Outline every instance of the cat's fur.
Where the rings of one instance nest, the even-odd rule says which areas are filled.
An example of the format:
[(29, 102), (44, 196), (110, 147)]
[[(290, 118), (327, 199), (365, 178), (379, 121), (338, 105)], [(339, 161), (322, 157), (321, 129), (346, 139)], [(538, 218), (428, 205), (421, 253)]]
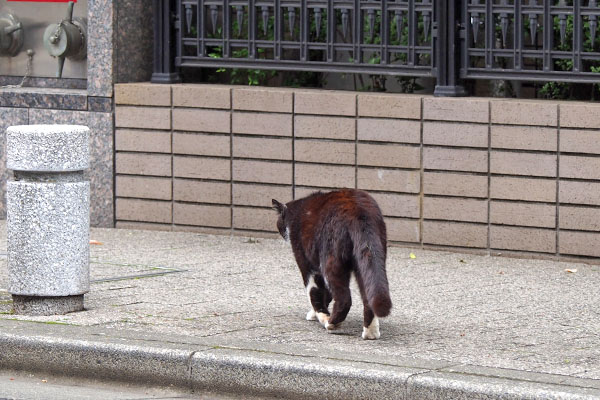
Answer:
[[(327, 193), (317, 192), (306, 197), (283, 204), (273, 198), (272, 205), (279, 214), (277, 226), (282, 237), (290, 242), (305, 285), (312, 308), (307, 315), (307, 319), (318, 319), (328, 331), (336, 329), (345, 319), (351, 306), (351, 298), (349, 285), (351, 276), (354, 275), (360, 291), (364, 308), (363, 339), (378, 339), (380, 335), (378, 317), (388, 316), (392, 306), (385, 266), (386, 256), (386, 227), (380, 210), (374, 199), (367, 193), (359, 190), (346, 189)], [(333, 298), (334, 303), (331, 315), (327, 309)]]

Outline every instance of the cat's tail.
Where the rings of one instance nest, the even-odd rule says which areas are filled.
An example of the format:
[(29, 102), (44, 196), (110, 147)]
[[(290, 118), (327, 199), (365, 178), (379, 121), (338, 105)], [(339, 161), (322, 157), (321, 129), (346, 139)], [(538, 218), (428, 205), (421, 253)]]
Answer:
[(355, 232), (353, 251), (358, 265), (358, 270), (368, 302), (369, 306), (377, 317), (385, 317), (389, 315), (392, 307), (392, 304), (389, 292), (389, 286), (385, 268), (386, 250), (385, 246), (386, 238), (378, 235), (374, 229), (370, 229), (367, 223), (363, 223)]

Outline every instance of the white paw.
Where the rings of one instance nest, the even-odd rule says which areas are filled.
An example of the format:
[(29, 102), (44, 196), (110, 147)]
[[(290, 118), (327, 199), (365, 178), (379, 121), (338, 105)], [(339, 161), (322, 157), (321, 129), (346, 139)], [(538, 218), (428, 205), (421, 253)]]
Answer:
[(330, 316), (324, 313), (317, 312), (316, 315), (317, 318), (320, 323), (325, 327), (327, 326), (328, 322)]
[(378, 318), (376, 317), (375, 316), (369, 327), (363, 327), (362, 339), (366, 340), (375, 340), (380, 338), (379, 323)]
[(312, 309), (310, 309), (306, 315), (306, 320), (313, 321), (317, 320), (317, 316), (316, 312)]

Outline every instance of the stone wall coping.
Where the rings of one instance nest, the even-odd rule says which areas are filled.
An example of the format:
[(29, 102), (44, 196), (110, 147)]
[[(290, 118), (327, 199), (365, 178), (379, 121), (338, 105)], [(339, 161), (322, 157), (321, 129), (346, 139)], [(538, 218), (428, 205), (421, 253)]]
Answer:
[[(146, 88), (151, 87), (164, 90), (169, 91), (173, 88), (196, 88), (205, 87), (208, 89), (228, 88), (236, 92), (244, 91), (257, 92), (282, 92), (287, 93), (291, 92), (299, 94), (321, 92), (333, 95), (368, 97), (399, 97), (429, 99), (452, 102), (453, 101), (488, 101), (496, 103), (514, 103), (539, 104), (547, 106), (554, 105), (595, 105), (600, 107), (599, 103), (580, 101), (533, 99), (505, 98), (489, 97), (436, 97), (431, 94), (407, 93), (373, 92), (365, 92), (351, 91), (336, 89), (280, 87), (235, 85), (208, 83), (189, 83), (167, 84), (157, 84), (149, 82), (136, 82), (132, 83), (121, 83), (115, 84), (115, 88), (126, 90), (133, 88)], [(117, 99), (117, 104), (127, 104), (121, 103)]]

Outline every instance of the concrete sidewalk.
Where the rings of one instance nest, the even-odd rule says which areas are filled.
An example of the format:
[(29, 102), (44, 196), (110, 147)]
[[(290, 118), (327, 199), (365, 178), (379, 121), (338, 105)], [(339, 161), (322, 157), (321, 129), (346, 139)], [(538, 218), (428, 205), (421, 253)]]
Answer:
[(282, 240), (223, 237), (197, 234), (103, 229), (92, 229), (91, 238), (103, 244), (91, 246), (92, 285), (84, 312), (52, 317), (25, 317), (12, 315), (7, 285), (5, 228), (0, 238), (0, 368), (39, 370), (100, 378), (120, 379), (192, 389), (301, 398), (430, 399), (484, 398), (489, 399), (554, 398), (559, 399), (600, 398), (600, 266), (390, 248), (387, 266), (394, 305), (392, 315), (381, 322), (381, 340), (364, 342), (361, 338), (362, 308), (357, 290), (353, 291), (354, 306), (341, 330), (329, 335), (317, 322), (304, 320), (309, 305), (289, 246)]

